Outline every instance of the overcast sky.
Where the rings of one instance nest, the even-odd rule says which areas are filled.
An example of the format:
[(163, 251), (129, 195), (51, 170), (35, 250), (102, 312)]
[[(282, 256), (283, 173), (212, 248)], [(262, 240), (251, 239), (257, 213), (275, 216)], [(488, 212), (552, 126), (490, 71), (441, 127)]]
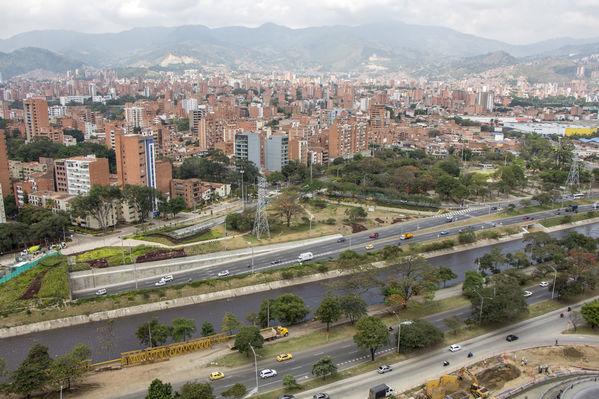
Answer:
[(238, 25), (253, 27), (269, 22), (296, 28), (336, 24), (357, 25), (383, 19), (396, 19), (407, 23), (444, 26), (463, 32), (516, 44), (524, 44), (557, 37), (599, 37), (599, 0), (16, 0), (0, 0), (0, 38), (6, 38), (22, 32), (45, 29), (66, 29), (90, 33), (115, 32), (143, 26), (175, 26), (187, 24), (202, 24), (211, 27)]

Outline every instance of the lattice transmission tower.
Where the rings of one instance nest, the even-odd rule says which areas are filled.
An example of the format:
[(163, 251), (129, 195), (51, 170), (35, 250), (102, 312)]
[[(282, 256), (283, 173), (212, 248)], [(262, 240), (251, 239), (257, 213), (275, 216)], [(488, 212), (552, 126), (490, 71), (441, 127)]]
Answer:
[(265, 188), (266, 180), (260, 176), (258, 179), (258, 199), (256, 207), (256, 212), (254, 224), (252, 232), (258, 240), (261, 236), (267, 235), (270, 239), (270, 234), (268, 220), (266, 212), (267, 201), (268, 201)]
[(578, 159), (578, 156), (575, 154), (573, 158), (571, 167), (568, 176), (566, 184), (566, 188), (569, 188), (572, 192), (577, 191), (580, 184)]

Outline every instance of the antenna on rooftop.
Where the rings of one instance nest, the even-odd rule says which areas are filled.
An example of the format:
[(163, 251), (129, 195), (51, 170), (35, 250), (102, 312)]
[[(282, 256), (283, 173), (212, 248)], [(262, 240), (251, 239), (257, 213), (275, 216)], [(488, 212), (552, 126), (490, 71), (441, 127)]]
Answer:
[(266, 191), (265, 187), (266, 181), (263, 177), (258, 177), (258, 199), (256, 208), (256, 212), (254, 224), (252, 232), (256, 237), (259, 241), (261, 235), (268, 235), (268, 238), (270, 238), (270, 234), (268, 220), (266, 212), (267, 200)]

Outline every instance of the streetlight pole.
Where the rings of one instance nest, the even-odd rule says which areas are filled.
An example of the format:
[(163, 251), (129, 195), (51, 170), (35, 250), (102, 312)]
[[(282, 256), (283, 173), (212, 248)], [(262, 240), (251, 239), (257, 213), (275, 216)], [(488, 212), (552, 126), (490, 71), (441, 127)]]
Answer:
[(399, 317), (394, 310), (393, 314), (395, 315), (398, 320), (398, 329), (397, 346), (397, 353), (400, 353), (400, 346), (401, 328), (401, 322)]
[(555, 284), (556, 284), (557, 271), (554, 267), (550, 265), (554, 272), (554, 279), (552, 288), (552, 292), (551, 299), (554, 299)]
[(484, 301), (484, 297), (478, 292), (479, 291), (473, 290), (481, 299), (481, 304), (479, 318), (479, 323), (481, 323), (482, 319), (482, 314)]
[(241, 194), (243, 210), (245, 210), (245, 205), (244, 188), (244, 169), (240, 170), (241, 176)]
[(253, 246), (251, 242), (247, 242), (247, 243), (251, 248), (251, 272), (254, 273), (254, 251)]
[(249, 344), (250, 349), (251, 349), (254, 356), (255, 364), (255, 370), (256, 388), (256, 393), (260, 392), (259, 391), (258, 378), (257, 363), (257, 359), (255, 351), (251, 344)]
[(124, 242), (122, 234), (120, 237), (121, 238), (122, 250), (122, 259), (123, 265), (125, 265), (125, 261), (124, 246)]

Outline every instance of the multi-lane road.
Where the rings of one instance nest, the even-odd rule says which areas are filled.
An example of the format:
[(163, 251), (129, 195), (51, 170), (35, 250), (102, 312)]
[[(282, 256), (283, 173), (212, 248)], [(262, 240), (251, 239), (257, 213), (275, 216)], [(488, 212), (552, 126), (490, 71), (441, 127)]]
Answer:
[[(152, 317), (157, 317), (161, 323), (170, 324), (174, 318), (181, 317), (194, 319), (198, 327), (205, 321), (211, 322), (218, 331), (222, 324), (221, 320), (225, 312), (233, 312), (239, 320), (244, 320), (248, 313), (259, 310), (261, 301), (266, 297), (274, 298), (284, 293), (290, 292), (302, 297), (309, 308), (315, 310), (329, 290), (325, 283), (315, 282), (262, 293), (251, 294), (220, 300), (115, 319), (113, 324), (114, 342), (115, 346), (110, 352), (100, 349), (100, 331), (106, 322), (96, 322), (70, 327), (45, 331), (0, 340), (0, 357), (7, 361), (9, 368), (14, 368), (22, 361), (30, 347), (35, 343), (39, 342), (49, 347), (51, 355), (59, 355), (70, 351), (75, 343), (84, 343), (92, 349), (92, 359), (97, 362), (116, 358), (122, 352), (142, 348), (136, 338), (134, 333), (138, 326)], [(474, 260), (490, 250), (490, 246), (445, 255), (429, 259), (432, 264), (450, 267), (458, 276), (455, 282), (462, 281), (465, 271), (475, 268)], [(383, 298), (379, 288), (369, 290), (363, 296), (364, 300), (370, 305), (382, 302)], [(495, 245), (507, 252), (515, 252), (524, 248), (521, 240), (517, 240)], [(573, 230), (595, 237), (599, 237), (599, 224), (581, 226)], [(460, 315), (463, 320), (468, 309), (462, 309)], [(531, 299), (539, 298), (536, 291)], [(438, 319), (440, 326), (442, 320), (447, 316)], [(307, 318), (312, 318), (312, 311)], [(554, 235), (566, 234), (561, 232)]]
[[(379, 250), (388, 245), (407, 245), (412, 242), (422, 242), (441, 237), (457, 235), (462, 228), (471, 227), (477, 231), (488, 229), (499, 226), (506, 226), (529, 221), (531, 224), (540, 219), (556, 216), (554, 211), (545, 211), (529, 215), (531, 220), (523, 220), (524, 216), (516, 216), (501, 218), (497, 220), (473, 223), (467, 226), (454, 227), (454, 222), (466, 220), (494, 213), (508, 204), (499, 204), (489, 205), (466, 209), (452, 213), (454, 221), (448, 224), (445, 215), (441, 215), (393, 225), (375, 230), (380, 234), (376, 240), (368, 237), (374, 230), (367, 231), (346, 236), (344, 242), (338, 242), (336, 237), (306, 247), (299, 244), (295, 247), (246, 257), (241, 259), (225, 260), (219, 264), (196, 267), (192, 264), (189, 265), (190, 270), (185, 271), (174, 274), (175, 280), (171, 284), (216, 278), (219, 272), (226, 270), (231, 274), (244, 274), (252, 270), (257, 271), (286, 267), (298, 263), (298, 254), (309, 251), (313, 253), (315, 261), (337, 257), (344, 250), (351, 249), (359, 253), (366, 253), (365, 245), (374, 244), (374, 250)], [(106, 287), (109, 293), (118, 293), (132, 290), (136, 288), (135, 281)], [(157, 280), (143, 281), (137, 282), (137, 288), (153, 288)], [(95, 288), (74, 294), (74, 298), (86, 297), (95, 295)], [(441, 236), (439, 231), (431, 231), (419, 234), (418, 231), (435, 228), (444, 227), (445, 235)], [(414, 233), (414, 237), (408, 240), (400, 240), (400, 236), (405, 233)], [(579, 206), (579, 212), (587, 211), (593, 209), (592, 205)], [(164, 260), (164, 264), (181, 262), (180, 259)], [(110, 270), (102, 270), (97, 273), (111, 273)], [(567, 214), (562, 210), (561, 215)]]

